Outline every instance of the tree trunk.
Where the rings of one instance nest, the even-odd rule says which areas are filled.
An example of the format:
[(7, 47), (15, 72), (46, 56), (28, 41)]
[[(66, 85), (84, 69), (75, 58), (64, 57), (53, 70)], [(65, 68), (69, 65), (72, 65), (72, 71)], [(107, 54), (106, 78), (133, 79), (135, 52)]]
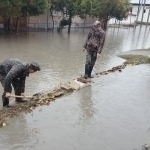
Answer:
[(104, 26), (105, 32), (107, 29), (108, 22), (109, 18), (108, 20), (109, 16), (110, 15), (107, 15), (105, 21)]
[(105, 32), (107, 29), (107, 24), (108, 20), (105, 20), (103, 23), (103, 28)]
[(29, 28), (30, 16), (28, 16), (28, 35), (29, 33)]
[(18, 33), (19, 27), (19, 17), (17, 17), (16, 22), (16, 28), (15, 26), (16, 29), (16, 33)]
[(68, 30), (68, 34), (70, 34), (71, 27), (72, 21), (72, 14), (69, 14), (69, 21)]
[(48, 30), (48, 18), (49, 14), (48, 16), (49, 11), (49, 7), (47, 10), (47, 32)]
[(107, 18), (100, 18), (99, 16), (99, 21), (101, 21), (101, 27), (105, 32), (107, 29), (108, 15)]
[(8, 19), (4, 18), (3, 19), (4, 25), (4, 29), (7, 30), (7, 23)]
[(50, 14), (52, 18), (53, 28), (52, 26), (52, 31), (54, 31), (54, 19), (52, 11), (52, 6), (50, 9)]
[(8, 32), (10, 32), (10, 23), (11, 19), (9, 18), (8, 17), (7, 28)]
[(83, 32), (84, 34), (85, 24), (86, 20), (86, 16), (85, 15), (84, 21)]

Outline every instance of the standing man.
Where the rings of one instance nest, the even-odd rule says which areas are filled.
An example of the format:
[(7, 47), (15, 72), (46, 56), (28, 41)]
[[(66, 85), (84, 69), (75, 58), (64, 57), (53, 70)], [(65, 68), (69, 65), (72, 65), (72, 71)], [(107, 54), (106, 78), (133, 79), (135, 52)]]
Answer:
[(85, 69), (85, 73), (84, 77), (85, 79), (90, 78), (92, 78), (91, 74), (97, 58), (99, 58), (103, 48), (105, 40), (105, 33), (102, 29), (101, 26), (101, 22), (99, 21), (95, 21), (92, 28), (89, 33), (86, 41), (84, 46), (83, 47), (83, 51), (87, 50), (86, 58)]
[[(23, 63), (21, 60), (17, 59), (7, 59), (0, 63), (0, 81), (4, 89), (4, 92), (2, 96), (3, 107), (9, 107), (9, 99), (11, 96), (12, 88), (13, 85), (14, 89), (15, 95), (21, 96), (20, 95), (24, 96), (25, 87), (25, 83), (26, 77), (28, 77), (30, 73), (33, 73), (37, 71), (40, 71), (40, 67), (38, 63), (37, 62), (33, 62), (29, 64), (27, 63)], [(16, 98), (16, 102), (25, 102), (20, 98)], [(11, 85), (12, 83), (12, 86)]]

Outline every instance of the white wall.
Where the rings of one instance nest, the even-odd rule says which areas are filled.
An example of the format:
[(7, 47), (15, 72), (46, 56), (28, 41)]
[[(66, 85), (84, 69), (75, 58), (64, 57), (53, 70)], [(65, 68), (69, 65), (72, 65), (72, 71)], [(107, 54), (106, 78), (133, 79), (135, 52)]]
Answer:
[[(129, 15), (126, 20), (124, 20), (120, 21), (121, 24), (131, 24), (129, 23), (133, 24), (135, 21), (137, 17), (138, 6), (137, 5), (133, 5), (132, 15), (133, 14), (137, 16), (133, 16)], [(145, 6), (146, 12), (144, 14), (142, 23), (143, 22), (145, 22), (146, 24), (147, 20), (149, 11), (149, 6)], [(138, 20), (139, 21), (141, 22), (143, 9), (144, 6), (142, 6), (141, 9)], [(115, 23), (115, 19), (111, 19), (109, 22), (109, 24), (114, 24)], [(119, 24), (119, 20), (118, 22), (117, 20), (117, 24)], [(149, 19), (149, 24), (150, 22), (150, 17)]]

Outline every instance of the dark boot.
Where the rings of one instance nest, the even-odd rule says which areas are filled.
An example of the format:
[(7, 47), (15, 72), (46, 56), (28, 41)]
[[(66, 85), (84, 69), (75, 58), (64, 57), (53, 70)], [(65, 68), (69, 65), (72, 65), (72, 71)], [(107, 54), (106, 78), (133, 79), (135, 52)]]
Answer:
[(89, 66), (88, 75), (89, 78), (95, 78), (92, 76), (91, 75), (93, 69), (93, 66)]
[(86, 64), (85, 67), (85, 71), (84, 78), (87, 79), (88, 77), (89, 66)]
[(5, 92), (2, 96), (3, 107), (9, 107), (9, 98), (5, 97)]

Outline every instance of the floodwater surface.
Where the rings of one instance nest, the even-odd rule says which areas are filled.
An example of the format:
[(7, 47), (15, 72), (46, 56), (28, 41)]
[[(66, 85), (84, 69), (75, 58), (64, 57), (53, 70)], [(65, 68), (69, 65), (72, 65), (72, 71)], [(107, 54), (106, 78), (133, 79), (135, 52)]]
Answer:
[[(149, 111), (150, 103), (150, 69), (150, 65), (139, 65), (141, 66), (128, 67), (121, 73), (117, 72), (98, 78), (94, 78), (91, 86), (64, 96), (51, 103), (49, 106), (44, 106), (37, 108), (33, 112), (32, 114), (21, 114), (19, 117), (9, 120), (9, 125), (0, 129), (0, 149), (3, 150), (60, 150), (142, 150), (142, 145), (150, 140), (150, 109)], [(40, 32), (32, 32), (28, 35), (21, 33), (18, 35), (0, 35), (0, 62), (6, 58), (18, 58), (26, 62), (36, 61), (40, 63), (42, 71), (33, 74), (26, 80), (26, 94), (31, 95), (37, 92), (46, 91), (53, 88), (62, 83), (84, 74), (85, 52), (82, 52), (82, 48), (86, 39), (89, 29), (86, 29), (84, 34), (81, 29), (72, 29), (71, 35), (67, 35), (66, 29), (62, 33)], [(138, 26), (135, 31), (133, 28), (109, 28), (106, 35), (106, 42), (100, 58), (96, 63), (93, 72), (94, 73), (106, 70), (121, 64), (125, 61), (115, 55), (126, 51), (150, 47), (149, 40), (150, 42), (150, 27), (142, 27)], [(3, 92), (2, 87), (0, 87), (0, 94)]]

